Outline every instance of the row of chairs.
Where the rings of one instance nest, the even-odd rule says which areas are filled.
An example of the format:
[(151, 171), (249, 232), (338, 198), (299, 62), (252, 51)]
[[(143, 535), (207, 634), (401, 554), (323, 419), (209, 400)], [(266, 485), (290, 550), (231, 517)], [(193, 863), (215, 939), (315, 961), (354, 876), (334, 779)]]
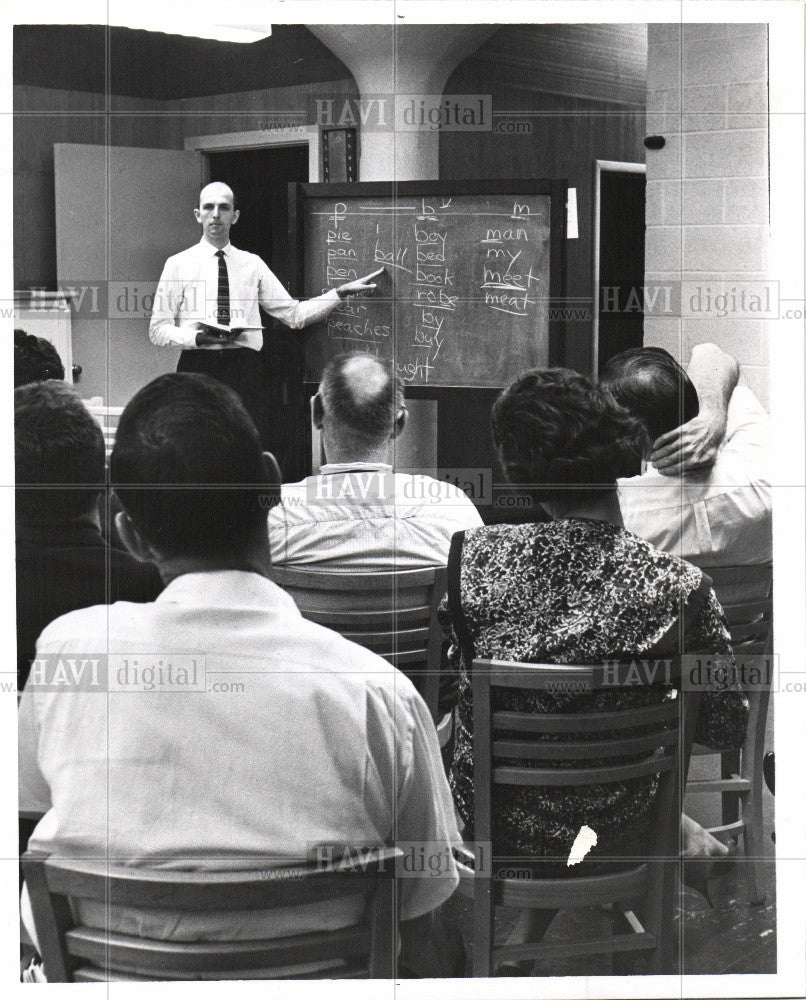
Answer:
[(106, 457), (108, 462), (113, 446), (118, 423), (124, 407), (118, 406), (110, 406), (104, 405), (100, 396), (84, 401), (87, 409), (101, 427), (104, 439)]
[[(699, 699), (696, 691), (655, 706), (607, 714), (545, 715), (491, 711), (491, 694), (498, 686), (541, 690), (556, 683), (575, 683), (592, 690), (603, 685), (603, 666), (564, 666), (477, 660), (473, 663), (475, 826), (477, 843), (490, 842), (492, 798), (494, 785), (587, 785), (651, 774), (661, 775), (646, 857), (616, 873), (555, 879), (498, 877), (494, 862), (475, 873), (473, 853), (459, 852), (463, 888), (473, 896), (473, 976), (490, 976), (501, 962), (612, 953), (615, 972), (633, 971), (640, 960), (648, 972), (679, 972), (671, 927), (680, 853), (680, 800), (691, 752), (710, 752), (691, 745)], [(77, 980), (386, 977), (392, 975), (397, 951), (394, 851), (383, 850), (357, 873), (337, 866), (319, 872), (301, 870), (292, 881), (282, 870), (275, 879), (246, 873), (223, 874), (155, 873), (25, 855), (22, 861), (49, 981)], [(445, 586), (445, 570), (433, 569), (395, 573), (343, 574), (276, 567), (273, 578), (293, 595), (304, 615), (379, 653), (414, 679), (436, 719), (442, 639), (435, 614)], [(365, 919), (354, 929), (261, 942), (183, 945), (108, 934), (76, 925), (69, 899), (101, 899), (109, 904), (193, 910), (265, 908), (331, 898), (358, 890), (366, 893)], [(752, 901), (763, 899), (757, 869), (761, 840), (761, 765), (769, 691), (750, 691), (751, 719), (747, 738), (737, 760), (722, 754), (720, 777), (688, 784), (688, 792), (715, 791), (723, 796), (723, 823), (714, 834), (743, 834)], [(607, 904), (615, 932), (596, 940), (496, 947), (492, 936), (495, 905), (544, 910)], [(771, 603), (767, 585), (759, 601), (730, 601), (729, 590), (739, 571), (709, 569), (724, 603), (737, 650), (743, 654), (769, 652)], [(578, 761), (574, 769), (545, 767), (548, 757)], [(303, 964), (312, 954), (322, 961), (313, 972)], [(590, 735), (583, 743), (568, 737), (580, 731)], [(724, 818), (739, 806), (739, 818)]]

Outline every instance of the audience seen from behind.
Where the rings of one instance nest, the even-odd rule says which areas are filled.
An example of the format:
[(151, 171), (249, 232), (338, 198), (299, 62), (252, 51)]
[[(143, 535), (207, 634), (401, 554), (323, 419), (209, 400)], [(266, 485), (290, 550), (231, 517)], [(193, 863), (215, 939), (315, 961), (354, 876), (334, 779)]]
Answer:
[[(578, 664), (689, 651), (717, 654), (732, 653), (723, 613), (702, 571), (624, 530), (616, 481), (644, 452), (648, 438), (642, 424), (585, 377), (564, 369), (529, 370), (498, 398), (493, 411), (493, 436), (508, 480), (536, 493), (554, 520), (534, 525), (493, 525), (456, 535), (450, 565), (458, 567), (460, 601), (465, 626), (476, 656), (516, 661)], [(582, 822), (596, 830), (598, 841), (590, 859), (639, 855), (657, 784), (649, 778), (591, 788), (511, 788), (492, 804), (494, 849), (504, 856), (547, 863), (553, 877), (574, 872), (564, 865)], [(650, 686), (584, 694), (503, 692), (497, 709), (542, 712), (609, 711), (665, 699), (665, 688)], [(461, 669), (459, 721), (451, 783), (468, 839), (473, 835), (472, 703), (468, 667), (454, 637), (462, 632), (454, 624), (452, 657)], [(715, 749), (740, 746), (746, 729), (747, 702), (738, 691), (707, 692), (704, 698), (695, 739)], [(691, 855), (724, 853), (725, 847), (688, 819), (683, 826), (684, 852)], [(513, 944), (535, 933), (537, 915), (531, 914), (513, 932)], [(682, 635), (682, 648), (670, 648), (670, 641)]]
[[(618, 480), (619, 500), (625, 527), (658, 547), (702, 566), (764, 564), (772, 560), (772, 496), (769, 464), (770, 418), (749, 388), (737, 384), (740, 368), (733, 358), (711, 343), (693, 349), (688, 373), (665, 351), (658, 348), (639, 348), (623, 352), (607, 362), (601, 377), (619, 403), (644, 424), (653, 443), (647, 452), (651, 463), (642, 474)], [(744, 597), (764, 596), (753, 591), (755, 578), (748, 573)]]
[(46, 339), (31, 335), (20, 329), (14, 329), (14, 387), (51, 379), (64, 380), (65, 374), (63, 364), (54, 346)]
[[(73, 612), (47, 626), (36, 645), (45, 678), (55, 658), (77, 653), (119, 665), (101, 680), (110, 689), (103, 696), (84, 688), (58, 694), (29, 680), (20, 703), (20, 807), (45, 812), (32, 837), (30, 847), (60, 856), (114, 858), (131, 865), (203, 870), (264, 868), (315, 859), (319, 845), (380, 845), (411, 841), (441, 855), (441, 875), (400, 880), (404, 941), (419, 942), (411, 954), (426, 964), (434, 914), (459, 882), (449, 847), (460, 839), (431, 716), (411, 683), (383, 659), (327, 629), (302, 618), (291, 598), (269, 580), (270, 556), (263, 496), (275, 483), (254, 425), (233, 391), (205, 376), (175, 373), (159, 377), (136, 394), (122, 413), (111, 459), (111, 477), (123, 509), (117, 516), (120, 533), (135, 558), (156, 563), (166, 588), (152, 604), (117, 603)], [(236, 939), (294, 934), (349, 925), (359, 918), (354, 897), (326, 908), (316, 903), (270, 914), (245, 911), (201, 917), (191, 911), (165, 915), (83, 904), (80, 918), (93, 926), (173, 940)], [(445, 975), (432, 964), (426, 972)]]
[(139, 602), (153, 600), (163, 587), (156, 569), (132, 558), (128, 553), (107, 546), (102, 536), (100, 500), (105, 480), (105, 450), (102, 430), (72, 389), (62, 381), (35, 381), (15, 389), (16, 556), (17, 664), (19, 690), (25, 685), (38, 636), (50, 622), (72, 610), (122, 600)]
[(407, 415), (401, 384), (379, 360), (363, 353), (337, 355), (325, 368), (313, 405), (313, 420), (320, 433), (327, 462), (318, 474), (281, 488), (282, 501), (269, 514), (269, 532), (273, 562), (284, 564), (315, 564), (322, 568), (363, 571), (418, 568), (446, 563), (452, 535), (457, 531), (480, 526), (482, 521), (473, 503), (460, 488), (427, 475), (395, 472), (390, 461), (394, 443), (404, 429)]

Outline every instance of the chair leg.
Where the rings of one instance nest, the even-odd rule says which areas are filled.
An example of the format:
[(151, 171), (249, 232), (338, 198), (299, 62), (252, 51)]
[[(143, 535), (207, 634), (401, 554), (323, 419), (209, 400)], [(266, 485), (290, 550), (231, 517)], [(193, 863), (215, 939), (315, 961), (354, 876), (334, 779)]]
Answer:
[(679, 860), (650, 861), (650, 886), (655, 879), (661, 884), (647, 892), (645, 918), (643, 922), (646, 931), (656, 937), (658, 945), (648, 958), (649, 974), (671, 974), (678, 975), (680, 971), (679, 949), (673, 934), (673, 909), (678, 876)]
[[(612, 969), (614, 975), (634, 975), (639, 973), (640, 954), (635, 952), (614, 952), (612, 956)], [(625, 933), (634, 933), (634, 929), (621, 911), (618, 904), (614, 904), (612, 911), (612, 931), (614, 935)], [(620, 901), (626, 908), (628, 901)]]
[(766, 896), (761, 875), (763, 834), (762, 785), (760, 762), (751, 778), (751, 790), (742, 800), (742, 815), (744, 826), (742, 831), (746, 873), (745, 877), (748, 894), (748, 900), (751, 905), (760, 905), (764, 903)]
[[(739, 794), (732, 792), (722, 792), (722, 824), (725, 825), (736, 822), (739, 818)], [(721, 778), (725, 779), (740, 773), (740, 750), (723, 751), (720, 755), (721, 771)]]
[(764, 740), (769, 697), (769, 690), (764, 690), (754, 694), (757, 701), (748, 726), (748, 734), (742, 751), (741, 774), (750, 781), (750, 790), (742, 799), (742, 817), (744, 821), (743, 840), (749, 901), (752, 905), (761, 905), (766, 897), (761, 876), (761, 867), (763, 852), (763, 813), (762, 809)]
[(494, 906), (492, 900), (492, 881), (490, 877), (481, 876), (477, 873), (474, 881), (473, 948), (472, 969), (474, 978), (489, 978), (491, 974), (491, 962), (493, 943)]

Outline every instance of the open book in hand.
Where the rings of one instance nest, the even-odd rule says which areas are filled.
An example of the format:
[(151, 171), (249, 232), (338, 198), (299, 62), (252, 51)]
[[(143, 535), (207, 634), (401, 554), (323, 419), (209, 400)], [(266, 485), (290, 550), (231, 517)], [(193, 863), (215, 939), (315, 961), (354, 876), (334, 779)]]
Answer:
[(203, 331), (215, 336), (218, 336), (222, 342), (226, 342), (234, 340), (248, 329), (254, 329), (251, 327), (247, 328), (241, 327), (232, 327), (206, 320), (198, 322), (198, 325)]

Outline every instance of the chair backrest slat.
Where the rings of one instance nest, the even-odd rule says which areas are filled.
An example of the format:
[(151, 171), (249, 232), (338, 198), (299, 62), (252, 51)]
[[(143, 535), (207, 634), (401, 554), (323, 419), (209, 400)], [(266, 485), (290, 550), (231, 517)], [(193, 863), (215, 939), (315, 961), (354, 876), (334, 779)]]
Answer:
[(547, 733), (561, 734), (566, 733), (633, 731), (638, 724), (653, 726), (658, 725), (673, 726), (677, 724), (679, 709), (674, 700), (670, 699), (659, 704), (620, 712), (604, 712), (596, 714), (569, 713), (565, 714), (541, 714), (506, 711), (494, 711), (492, 718), (492, 723), (496, 731)]
[(124, 970), (158, 978), (167, 973), (211, 972), (217, 970), (244, 970), (299, 965), (368, 954), (371, 941), (370, 928), (358, 925), (331, 932), (310, 934), (278, 939), (195, 943), (173, 942), (155, 942), (129, 935), (112, 934), (99, 930), (81, 928), (69, 931), (66, 936), (67, 949), (70, 955), (90, 962), (97, 967)]
[(348, 627), (338, 629), (343, 636), (374, 651), (393, 652), (415, 650), (426, 652), (428, 640), (428, 631), (427, 627), (379, 631), (361, 631)]
[(586, 786), (630, 780), (637, 777), (653, 775), (670, 771), (675, 767), (674, 757), (658, 756), (641, 762), (596, 768), (592, 767), (580, 768), (546, 768), (503, 766), (494, 767), (492, 774), (494, 784), (537, 787), (544, 786), (560, 787), (565, 786)]
[(678, 742), (679, 734), (678, 729), (670, 728), (644, 735), (610, 740), (573, 741), (531, 741), (507, 739), (494, 739), (492, 745), (493, 761), (515, 757), (527, 760), (543, 761), (554, 760), (566, 762), (574, 760), (627, 757), (643, 754), (662, 748), (670, 748)]
[(427, 619), (430, 611), (427, 605), (417, 604), (411, 607), (374, 610), (357, 609), (353, 610), (348, 608), (331, 610), (324, 610), (316, 608), (306, 609), (305, 617), (314, 622), (330, 627), (338, 625), (340, 629), (349, 629), (357, 631), (385, 631), (413, 624), (416, 625)]
[(580, 695), (605, 688), (644, 686), (654, 683), (672, 685), (680, 680), (681, 664), (679, 657), (639, 659), (625, 662), (608, 662), (600, 664), (576, 665), (545, 663), (512, 663), (502, 660), (478, 658), (473, 661), (482, 669), (489, 672), (490, 685), (495, 688), (525, 688), (537, 691), (542, 690), (552, 693), (571, 693)]
[(434, 585), (438, 576), (445, 573), (441, 567), (394, 571), (362, 572), (327, 570), (275, 565), (271, 571), (272, 578), (279, 586), (301, 590), (324, 591), (354, 591), (376, 593), (403, 592), (418, 588), (428, 588)]
[(363, 891), (374, 884), (375, 873), (390, 869), (394, 861), (394, 848), (369, 852), (359, 863), (346, 860), (340, 869), (339, 862), (318, 868), (307, 866), (279, 867), (253, 871), (233, 872), (177, 872), (98, 864), (90, 862), (49, 859), (44, 862), (47, 887), (50, 892), (72, 898), (92, 900), (112, 905), (151, 909), (180, 909), (184, 911), (235, 910), (261, 909), (275, 906), (298, 905)]

